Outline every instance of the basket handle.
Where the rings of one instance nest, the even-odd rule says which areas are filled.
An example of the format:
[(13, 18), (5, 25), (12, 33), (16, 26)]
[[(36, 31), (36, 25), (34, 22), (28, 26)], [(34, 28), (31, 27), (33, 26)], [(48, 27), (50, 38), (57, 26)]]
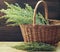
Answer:
[(45, 17), (46, 21), (48, 18), (48, 14), (47, 5), (45, 1), (41, 0), (39, 1), (38, 1), (35, 7), (33, 17), (33, 25), (37, 24), (36, 23), (36, 12), (38, 7), (40, 3), (43, 3), (44, 8), (45, 12)]

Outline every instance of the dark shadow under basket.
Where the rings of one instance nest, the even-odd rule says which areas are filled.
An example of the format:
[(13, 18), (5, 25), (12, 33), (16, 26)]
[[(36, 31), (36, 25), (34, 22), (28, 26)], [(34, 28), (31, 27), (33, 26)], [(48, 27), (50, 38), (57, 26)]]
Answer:
[(26, 42), (43, 42), (47, 43), (54, 44), (60, 41), (60, 23), (59, 25), (55, 25), (57, 24), (56, 21), (53, 21), (53, 24), (51, 20), (50, 19), (50, 23), (53, 25), (36, 25), (36, 21), (35, 23), (36, 19), (36, 16), (35, 18), (36, 14), (37, 7), (39, 4), (39, 3), (43, 2), (45, 7), (45, 18), (47, 19), (48, 14), (47, 16), (47, 10), (46, 6), (47, 6), (45, 2), (46, 1), (38, 1), (38, 2), (35, 8), (34, 12), (33, 21), (33, 25), (31, 24), (27, 25), (29, 24), (25, 25), (20, 25), (20, 26), (25, 43)]

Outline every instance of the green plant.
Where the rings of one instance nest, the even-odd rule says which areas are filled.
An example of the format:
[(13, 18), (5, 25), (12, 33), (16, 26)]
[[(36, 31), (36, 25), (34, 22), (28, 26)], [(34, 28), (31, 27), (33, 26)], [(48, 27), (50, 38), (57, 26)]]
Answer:
[(56, 49), (56, 47), (49, 44), (43, 43), (39, 42), (41, 43), (35, 42), (31, 42), (33, 43), (29, 42), (29, 43), (23, 43), (19, 45), (14, 46), (12, 47), (20, 50), (24, 50), (33, 51), (55, 51)]
[[(6, 23), (13, 22), (14, 22), (15, 25), (26, 24), (32, 24), (33, 20), (33, 11), (32, 7), (27, 4), (26, 3), (26, 7), (25, 8), (21, 8), (16, 2), (15, 5), (7, 3), (7, 2), (4, 3), (7, 5), (7, 9), (1, 9), (0, 11), (6, 14), (7, 15), (2, 16), (3, 18), (7, 18), (7, 19)], [(48, 24), (47, 20), (45, 20), (41, 13), (38, 13), (36, 16), (36, 24)]]

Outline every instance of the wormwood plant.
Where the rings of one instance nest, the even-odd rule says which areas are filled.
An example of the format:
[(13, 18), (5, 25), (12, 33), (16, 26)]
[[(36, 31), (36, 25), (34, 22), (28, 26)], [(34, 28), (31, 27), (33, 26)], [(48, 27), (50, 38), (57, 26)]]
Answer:
[(44, 43), (40, 42), (41, 43), (37, 42), (34, 42), (30, 43), (32, 42), (27, 43), (23, 43), (23, 42), (19, 45), (13, 46), (13, 48), (15, 48), (19, 50), (23, 50), (32, 51), (55, 51), (56, 49), (56, 47), (49, 44)]
[[(33, 20), (33, 11), (34, 11), (31, 6), (30, 6), (27, 4), (25, 4), (25, 8), (21, 8), (16, 2), (14, 6), (14, 4), (10, 4), (6, 2), (3, 2), (7, 5), (7, 9), (1, 9), (0, 12), (2, 12), (6, 14), (7, 15), (2, 16), (3, 18), (7, 18), (7, 19), (6, 23), (13, 22), (14, 22), (15, 25), (24, 24), (32, 24)], [(41, 13), (38, 13), (36, 16), (36, 24), (48, 24), (47, 20), (45, 20)]]

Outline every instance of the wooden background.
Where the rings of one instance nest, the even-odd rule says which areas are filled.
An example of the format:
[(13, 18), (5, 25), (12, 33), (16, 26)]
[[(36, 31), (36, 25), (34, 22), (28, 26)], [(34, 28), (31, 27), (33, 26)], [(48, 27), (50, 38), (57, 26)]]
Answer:
[[(13, 26), (7, 27), (5, 24), (5, 19), (1, 19), (0, 22), (0, 27), (1, 25), (0, 30), (0, 41), (19, 41), (23, 40), (21, 32), (19, 26), (11, 27)], [(48, 6), (48, 9), (49, 13), (48, 11), (49, 17), (47, 18), (52, 19), (56, 19), (60, 20), (60, 1), (58, 0), (45, 0)], [(16, 3), (16, 2), (22, 7), (26, 6), (23, 4), (26, 3), (27, 3), (33, 7), (31, 8), (34, 8), (36, 4), (38, 1), (39, 0), (5, 0), (6, 1), (10, 3)], [(6, 10), (6, 5), (4, 4), (4, 0), (1, 0), (0, 1), (0, 9), (5, 8)], [(38, 10), (40, 12), (44, 15), (44, 11), (42, 5), (39, 5)], [(4, 14), (0, 13), (0, 17), (1, 16)]]

